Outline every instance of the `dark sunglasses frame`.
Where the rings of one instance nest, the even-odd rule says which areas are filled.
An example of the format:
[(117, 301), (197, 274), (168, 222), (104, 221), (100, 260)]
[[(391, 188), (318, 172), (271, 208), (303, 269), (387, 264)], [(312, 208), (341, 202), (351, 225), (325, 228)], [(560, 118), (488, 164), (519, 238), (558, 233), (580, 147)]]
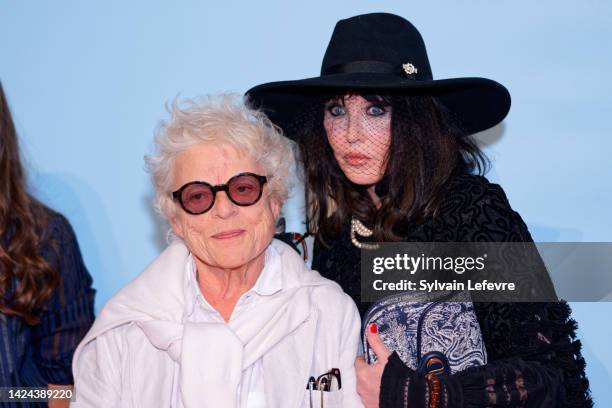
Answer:
[[(332, 380), (335, 376), (337, 382), (338, 390), (342, 389), (342, 386), (340, 370), (337, 368), (332, 368), (330, 371), (319, 376), (316, 380), (317, 385), (319, 390), (324, 391), (331, 391)], [(324, 379), (328, 380), (321, 386), (323, 378)]]
[[(263, 187), (266, 183), (268, 179), (267, 177), (248, 172), (243, 172), (231, 177), (225, 184), (215, 185), (214, 186), (209, 183), (202, 181), (192, 181), (182, 186), (177, 190), (171, 193), (173, 199), (178, 201), (185, 212), (194, 215), (202, 214), (210, 210), (214, 205), (217, 192), (224, 191), (232, 203), (239, 206), (250, 206), (256, 204), (261, 198), (263, 194)], [(245, 204), (236, 202), (229, 192), (229, 184), (234, 180), (243, 176), (251, 176), (258, 180), (260, 184), (260, 189), (258, 197), (251, 203)], [(182, 193), (185, 189), (194, 184), (207, 186), (211, 189), (213, 197), (210, 206), (204, 210), (199, 212), (193, 212), (187, 209), (182, 199)]]

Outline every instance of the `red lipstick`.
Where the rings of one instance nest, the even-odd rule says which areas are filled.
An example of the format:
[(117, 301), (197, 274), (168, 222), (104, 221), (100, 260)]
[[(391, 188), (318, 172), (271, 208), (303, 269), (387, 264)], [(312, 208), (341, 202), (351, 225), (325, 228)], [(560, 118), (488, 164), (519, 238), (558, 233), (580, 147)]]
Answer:
[(367, 162), (370, 158), (369, 156), (363, 154), (357, 153), (351, 153), (344, 155), (344, 160), (350, 165), (361, 165)]

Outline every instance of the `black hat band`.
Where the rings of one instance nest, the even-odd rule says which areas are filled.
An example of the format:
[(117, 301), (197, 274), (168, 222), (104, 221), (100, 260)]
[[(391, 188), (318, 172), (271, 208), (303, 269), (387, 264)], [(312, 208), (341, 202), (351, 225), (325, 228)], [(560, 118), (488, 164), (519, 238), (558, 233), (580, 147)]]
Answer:
[[(365, 60), (361, 61), (354, 61), (342, 64), (338, 64), (322, 70), (322, 75), (344, 74), (359, 73), (395, 74), (401, 74), (402, 72), (401, 67), (397, 67), (389, 63), (380, 61), (370, 60)], [(406, 76), (411, 78), (411, 75)]]

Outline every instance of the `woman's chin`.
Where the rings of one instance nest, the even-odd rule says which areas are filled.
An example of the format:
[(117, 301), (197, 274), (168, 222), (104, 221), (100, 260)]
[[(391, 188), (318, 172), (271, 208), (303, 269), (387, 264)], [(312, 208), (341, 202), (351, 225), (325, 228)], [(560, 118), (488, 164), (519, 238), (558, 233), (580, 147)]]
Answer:
[(249, 246), (238, 246), (240, 247), (227, 246), (211, 253), (211, 257), (214, 261), (210, 263), (218, 268), (227, 269), (235, 269), (240, 268), (248, 264), (256, 258), (256, 256), (253, 252), (253, 248)]
[(251, 260), (247, 259), (235, 259), (225, 258), (220, 261), (221, 262), (216, 262), (216, 267), (225, 270), (231, 270), (244, 268)]
[(368, 186), (373, 185), (379, 182), (382, 177), (379, 175), (364, 174), (356, 173), (349, 173), (345, 173), (347, 177), (352, 183), (363, 186)]

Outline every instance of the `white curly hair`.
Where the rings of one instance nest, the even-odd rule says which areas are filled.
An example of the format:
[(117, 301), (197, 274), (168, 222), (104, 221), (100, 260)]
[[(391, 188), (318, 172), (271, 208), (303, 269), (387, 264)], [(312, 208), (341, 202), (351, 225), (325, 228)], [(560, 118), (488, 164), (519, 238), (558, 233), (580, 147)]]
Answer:
[(289, 174), (294, 158), (290, 140), (282, 136), (282, 131), (276, 126), (260, 111), (249, 108), (243, 98), (230, 94), (203, 97), (195, 100), (178, 101), (176, 98), (167, 109), (170, 115), (169, 119), (160, 123), (155, 136), (155, 153), (144, 157), (147, 169), (152, 175), (156, 193), (153, 206), (166, 220), (170, 220), (177, 208), (171, 197), (174, 164), (177, 155), (192, 146), (207, 142), (229, 143), (240, 151), (248, 154), (261, 164), (269, 178), (267, 186), (271, 198), (277, 200), (281, 206), (287, 198), (290, 187), (290, 178)]

